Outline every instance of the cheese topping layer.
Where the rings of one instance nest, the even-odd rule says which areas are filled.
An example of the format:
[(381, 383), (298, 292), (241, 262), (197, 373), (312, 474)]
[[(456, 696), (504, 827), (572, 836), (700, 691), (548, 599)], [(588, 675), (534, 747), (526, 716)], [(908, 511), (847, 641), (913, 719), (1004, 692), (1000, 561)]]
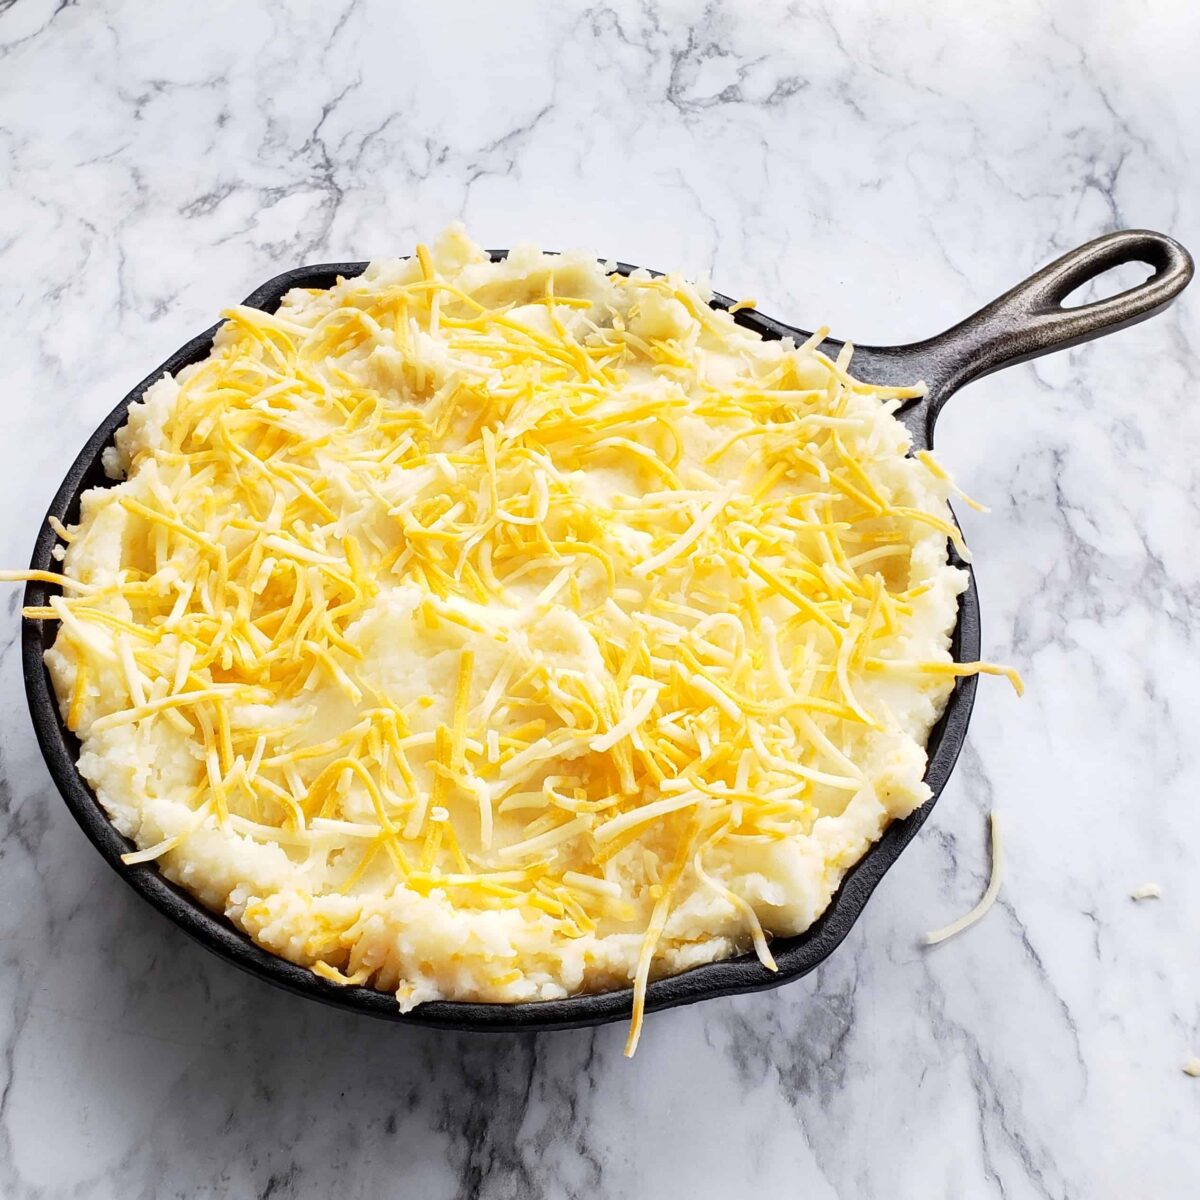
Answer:
[(677, 277), (618, 276), (582, 254), (548, 256), (526, 247), (495, 264), (456, 226), (412, 260), (380, 262), (327, 290), (293, 290), (276, 313), (230, 309), (206, 361), (157, 382), (132, 410), (105, 462), (118, 484), (85, 493), (80, 523), (65, 534), (64, 594), (28, 614), (62, 622), (48, 661), (66, 722), (83, 743), (78, 767), (137, 852), (269, 949), (334, 981), (393, 990), (404, 1009), (433, 998), (518, 1002), (635, 984), (636, 1036), (647, 980), (754, 947), (770, 967), (769, 936), (802, 932), (822, 913), (845, 872), (888, 825), (926, 800), (924, 745), (957, 675), (994, 667), (953, 662), (947, 650), (965, 574), (947, 563), (949, 478), (926, 455), (915, 459), (893, 410), (921, 389), (867, 387), (814, 347), (764, 339), (708, 305), (708, 290)]

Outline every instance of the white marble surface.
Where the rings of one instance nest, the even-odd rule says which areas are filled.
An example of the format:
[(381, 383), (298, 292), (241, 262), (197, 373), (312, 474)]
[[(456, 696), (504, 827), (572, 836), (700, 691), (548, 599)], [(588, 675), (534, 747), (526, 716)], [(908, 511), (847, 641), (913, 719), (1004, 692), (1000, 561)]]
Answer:
[[(992, 515), (964, 514), (978, 561), (986, 653), (1020, 666), (1030, 691), (1018, 702), (1000, 681), (984, 681), (967, 751), (940, 805), (839, 953), (818, 974), (777, 992), (653, 1016), (634, 1062), (622, 1060), (623, 1029), (484, 1039), (386, 1027), (285, 996), (206, 955), (128, 891), (85, 842), (53, 789), (32, 736), (20, 686), (14, 592), (5, 593), (0, 641), (0, 1193), (5, 1197), (776, 1197), (1186, 1198), (1200, 1194), (1200, 1084), (1180, 1068), (1200, 1047), (1200, 624), (1199, 289), (1164, 317), (1106, 341), (990, 378), (957, 398), (943, 420), (938, 448)], [(667, 5), (298, 3), (0, 2), (0, 560), (20, 566), (57, 480), (92, 427), (138, 377), (268, 275), (301, 262), (399, 253), (459, 215), (486, 244), (583, 244), (639, 263), (710, 270), (724, 292), (756, 295), (765, 311), (868, 341), (915, 338), (948, 324), (1055, 254), (1112, 227), (1156, 226), (1200, 248), (1200, 92), (1194, 62), (1200, 23), (1193, 5), (1115, 0)], [(986, 875), (985, 812), (1004, 814), (1010, 863), (999, 908), (967, 936), (927, 952), (917, 938), (972, 904)], [(1163, 899), (1134, 904), (1129, 891), (1152, 879)]]

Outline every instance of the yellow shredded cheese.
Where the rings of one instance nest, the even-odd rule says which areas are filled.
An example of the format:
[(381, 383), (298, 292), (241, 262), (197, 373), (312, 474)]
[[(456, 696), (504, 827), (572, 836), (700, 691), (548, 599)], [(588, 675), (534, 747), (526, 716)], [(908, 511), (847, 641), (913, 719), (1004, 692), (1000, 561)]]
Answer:
[(634, 984), (633, 1050), (652, 979), (751, 948), (773, 970), (768, 938), (802, 931), (819, 916), (847, 868), (886, 824), (924, 802), (924, 741), (960, 675), (1016, 672), (988, 663), (955, 664), (947, 649), (964, 575), (947, 563), (949, 477), (933, 459), (913, 456), (894, 410), (922, 389), (869, 387), (852, 377), (850, 351), (766, 341), (707, 304), (708, 293), (677, 276), (609, 275), (589, 256), (519, 250), (497, 265), (454, 227), (410, 260), (380, 262), (329, 289), (293, 291), (274, 314), (231, 308), (206, 360), (152, 386), (115, 439), (121, 483), (85, 494), (78, 526), (61, 529), (63, 572), (3, 573), (3, 580), (36, 579), (62, 591), (26, 616), (61, 623), (48, 661), (68, 724), (84, 746), (79, 765), (136, 846), (128, 862), (154, 862), (265, 945), (333, 982), (387, 988), (404, 1008), (437, 997), (515, 1002)]

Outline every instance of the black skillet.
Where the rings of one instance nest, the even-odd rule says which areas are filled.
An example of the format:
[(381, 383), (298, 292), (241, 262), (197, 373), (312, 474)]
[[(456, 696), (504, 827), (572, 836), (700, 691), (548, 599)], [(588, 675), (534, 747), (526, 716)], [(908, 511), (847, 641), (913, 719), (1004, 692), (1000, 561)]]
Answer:
[[(900, 413), (917, 449), (930, 447), (936, 415), (952, 393), (971, 381), (1003, 367), (1104, 335), (1152, 316), (1168, 306), (1193, 277), (1192, 259), (1176, 241), (1155, 232), (1132, 230), (1108, 234), (1070, 252), (961, 323), (929, 340), (897, 347), (857, 347), (852, 370), (863, 380), (888, 385), (925, 380), (929, 392)], [(393, 996), (361, 987), (340, 988), (267, 951), (162, 876), (153, 864), (125, 867), (119, 857), (133, 846), (112, 827), (97, 799), (75, 769), (79, 743), (62, 723), (42, 655), (57, 631), (50, 622), (25, 621), (23, 633), (24, 678), (33, 722), (49, 771), (77, 822), (107, 861), (137, 892), (199, 942), (243, 969), (277, 985), (339, 1007), (405, 1023), (469, 1030), (533, 1030), (594, 1025), (630, 1016), (631, 990), (513, 1005), (432, 1001), (402, 1015)], [(646, 1008), (653, 1011), (718, 996), (775, 987), (812, 971), (843, 941), (877, 884), (924, 822), (946, 783), (964, 741), (976, 687), (975, 677), (960, 679), (929, 740), (926, 779), (933, 797), (910, 817), (892, 823), (881, 838), (848, 873), (826, 912), (807, 932), (772, 943), (779, 973), (768, 972), (750, 955), (703, 966), (649, 985)], [(70, 468), (47, 514), (69, 525), (78, 519), (81, 492), (107, 483), (100, 457), (126, 419), (126, 408), (165, 372), (174, 373), (208, 355), (216, 325), (187, 343), (132, 390), (103, 422)], [(364, 271), (362, 262), (303, 266), (272, 279), (247, 297), (246, 305), (272, 312), (292, 287), (325, 288)], [(1115, 296), (1079, 307), (1063, 308), (1062, 301), (1074, 290), (1112, 268), (1133, 261), (1154, 267), (1152, 278)], [(980, 656), (979, 602), (973, 575), (961, 599), (951, 650), (956, 661), (972, 661)], [(735, 319), (767, 338), (806, 338), (809, 334), (753, 311), (740, 310)], [(53, 571), (54, 533), (43, 521), (30, 567)], [(25, 603), (40, 607), (56, 589), (35, 581), (26, 587)], [(822, 347), (834, 355), (842, 343), (829, 338)], [(717, 294), (712, 305), (726, 309), (733, 302)], [(635, 269), (620, 263), (622, 275)]]

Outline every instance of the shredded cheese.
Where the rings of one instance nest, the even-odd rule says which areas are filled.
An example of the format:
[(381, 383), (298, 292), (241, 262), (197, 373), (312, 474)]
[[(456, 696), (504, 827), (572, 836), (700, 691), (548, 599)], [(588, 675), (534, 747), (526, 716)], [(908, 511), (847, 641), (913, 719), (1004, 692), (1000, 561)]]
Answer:
[(116, 439), (123, 482), (86, 494), (78, 527), (53, 526), (64, 547), (61, 572), (2, 572), (61, 591), (25, 616), (61, 623), (48, 663), (96, 790), (133, 816), (138, 848), (126, 856), (202, 888), (218, 852), (239, 864), (246, 878), (202, 893), (259, 941), (336, 984), (387, 987), (404, 1007), (435, 996), (516, 1001), (634, 983), (633, 1050), (653, 978), (750, 947), (773, 970), (768, 938), (805, 929), (877, 828), (923, 803), (923, 741), (958, 677), (1011, 669), (952, 660), (946, 646), (964, 576), (947, 563), (949, 476), (926, 454), (913, 458), (893, 410), (921, 388), (871, 388), (850, 376), (851, 350), (762, 340), (679, 276), (610, 275), (585, 256), (520, 251), (497, 265), (454, 229), (407, 261), (379, 263), (330, 289), (291, 292), (275, 314), (231, 308), (207, 360), (153, 386)]
[(941, 929), (927, 933), (924, 938), (925, 945), (935, 945), (962, 932), (983, 918), (995, 902), (1001, 885), (1003, 870), (1003, 844), (997, 816), (993, 810), (989, 815), (991, 862), (990, 878), (984, 894), (978, 903), (966, 914)]

